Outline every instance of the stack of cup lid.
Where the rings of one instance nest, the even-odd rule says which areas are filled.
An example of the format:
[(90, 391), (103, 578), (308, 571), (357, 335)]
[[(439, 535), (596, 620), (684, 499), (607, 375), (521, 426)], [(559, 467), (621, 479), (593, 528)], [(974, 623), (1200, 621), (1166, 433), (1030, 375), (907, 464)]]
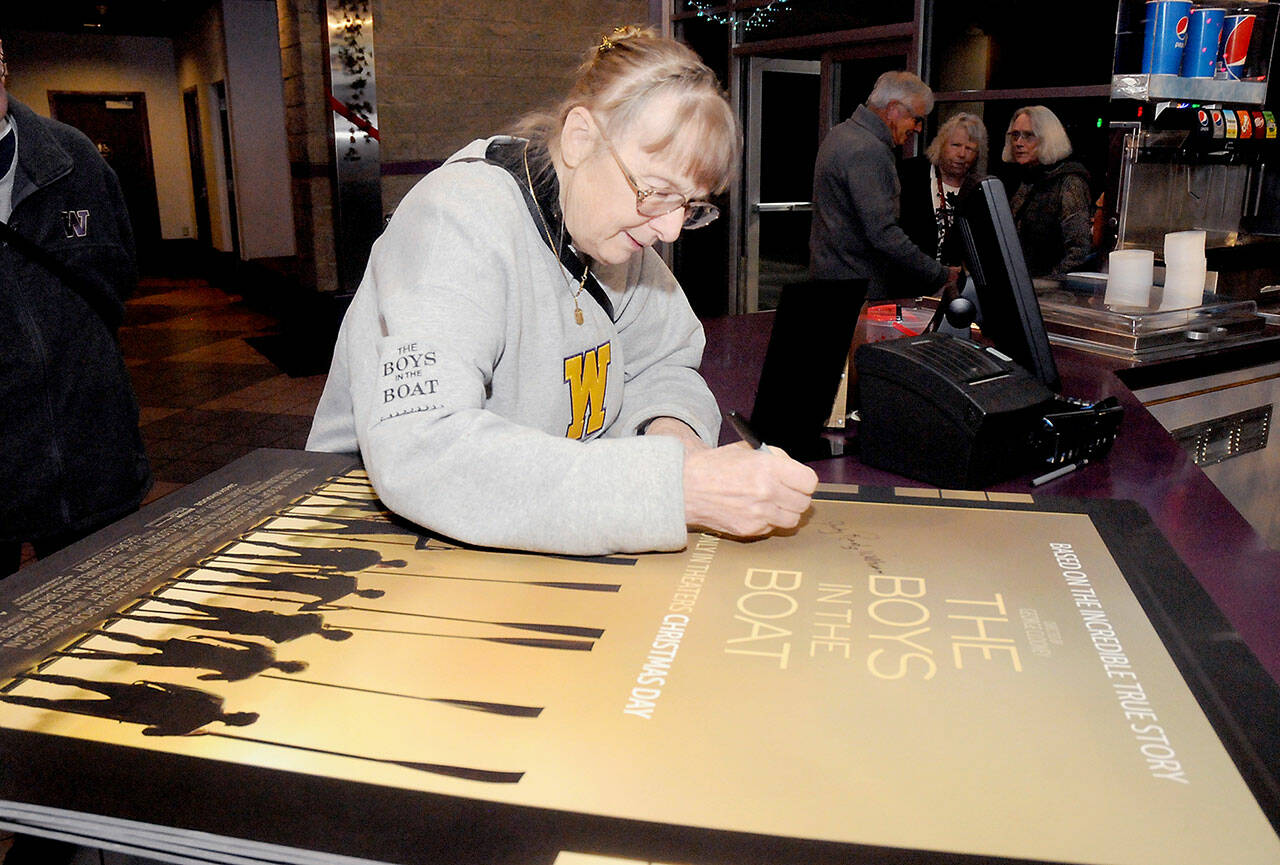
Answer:
[(1150, 302), (1154, 265), (1154, 251), (1142, 249), (1113, 250), (1108, 257), (1108, 271), (1104, 304), (1111, 308), (1146, 308)]
[(1202, 305), (1207, 271), (1205, 252), (1205, 230), (1187, 230), (1166, 233), (1164, 244), (1165, 277), (1163, 294), (1159, 308), (1163, 310), (1195, 307)]

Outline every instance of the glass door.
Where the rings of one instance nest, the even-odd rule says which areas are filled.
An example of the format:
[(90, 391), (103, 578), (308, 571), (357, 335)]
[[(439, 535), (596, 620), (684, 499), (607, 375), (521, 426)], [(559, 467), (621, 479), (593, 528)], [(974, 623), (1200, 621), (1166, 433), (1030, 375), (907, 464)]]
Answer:
[(745, 135), (746, 164), (745, 175), (744, 277), (737, 301), (738, 313), (775, 308), (783, 285), (807, 278), (813, 168), (819, 143), (820, 61), (753, 57), (747, 59), (747, 111)]

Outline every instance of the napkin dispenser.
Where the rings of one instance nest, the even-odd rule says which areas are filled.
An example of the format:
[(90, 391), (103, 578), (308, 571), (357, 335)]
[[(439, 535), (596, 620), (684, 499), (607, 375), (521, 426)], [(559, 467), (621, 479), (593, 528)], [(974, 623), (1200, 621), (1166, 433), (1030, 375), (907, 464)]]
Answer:
[(979, 489), (1044, 465), (1042, 422), (1056, 395), (1005, 355), (967, 340), (936, 333), (927, 334), (864, 344), (855, 353), (859, 392), (858, 454), (864, 464), (949, 489)]

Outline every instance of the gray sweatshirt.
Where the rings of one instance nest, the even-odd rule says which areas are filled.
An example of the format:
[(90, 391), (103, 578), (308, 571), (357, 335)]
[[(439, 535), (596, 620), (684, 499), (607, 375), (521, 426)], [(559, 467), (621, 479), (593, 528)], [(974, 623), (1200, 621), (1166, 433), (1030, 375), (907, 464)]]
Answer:
[(307, 443), (309, 451), (360, 452), (378, 494), (389, 509), (435, 532), (472, 544), (581, 555), (680, 549), (686, 542), (682, 483), (683, 445), (672, 437), (635, 435), (647, 421), (663, 415), (683, 420), (708, 444), (717, 441), (720, 415), (713, 396), (697, 372), (704, 344), (702, 328), (674, 277), (650, 248), (620, 266), (592, 265), (614, 308), (615, 321), (584, 291), (578, 298), (585, 324), (575, 325), (573, 293), (579, 288), (546, 244), (513, 176), (499, 165), (454, 159), (484, 156), (489, 140), (469, 145), (411, 189), (371, 252), (369, 264), (340, 329), (328, 378)]

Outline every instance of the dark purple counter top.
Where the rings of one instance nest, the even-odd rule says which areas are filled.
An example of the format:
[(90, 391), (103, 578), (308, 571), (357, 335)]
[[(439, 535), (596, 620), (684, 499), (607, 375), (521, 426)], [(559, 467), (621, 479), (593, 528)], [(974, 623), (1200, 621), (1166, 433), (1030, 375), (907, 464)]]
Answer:
[[(1040, 487), (1031, 487), (1030, 475), (993, 486), (992, 490), (1070, 497), (1101, 497), (1133, 500), (1144, 506), (1161, 532), (1273, 679), (1280, 681), (1280, 551), (1270, 549), (1247, 522), (1121, 380), (1133, 364), (1079, 351), (1054, 347), (1065, 395), (1094, 399), (1115, 395), (1126, 411), (1120, 434), (1109, 455), (1103, 460)], [(724, 411), (734, 407), (749, 415), (773, 317), (769, 312), (705, 320), (707, 344), (702, 371)], [(811, 463), (823, 481), (881, 486), (926, 486), (919, 482), (860, 464), (854, 455)], [(1248, 358), (1280, 359), (1279, 337), (1249, 348)], [(721, 434), (723, 443), (736, 439), (727, 423)], [(1150, 377), (1149, 367), (1134, 368), (1133, 373)]]

